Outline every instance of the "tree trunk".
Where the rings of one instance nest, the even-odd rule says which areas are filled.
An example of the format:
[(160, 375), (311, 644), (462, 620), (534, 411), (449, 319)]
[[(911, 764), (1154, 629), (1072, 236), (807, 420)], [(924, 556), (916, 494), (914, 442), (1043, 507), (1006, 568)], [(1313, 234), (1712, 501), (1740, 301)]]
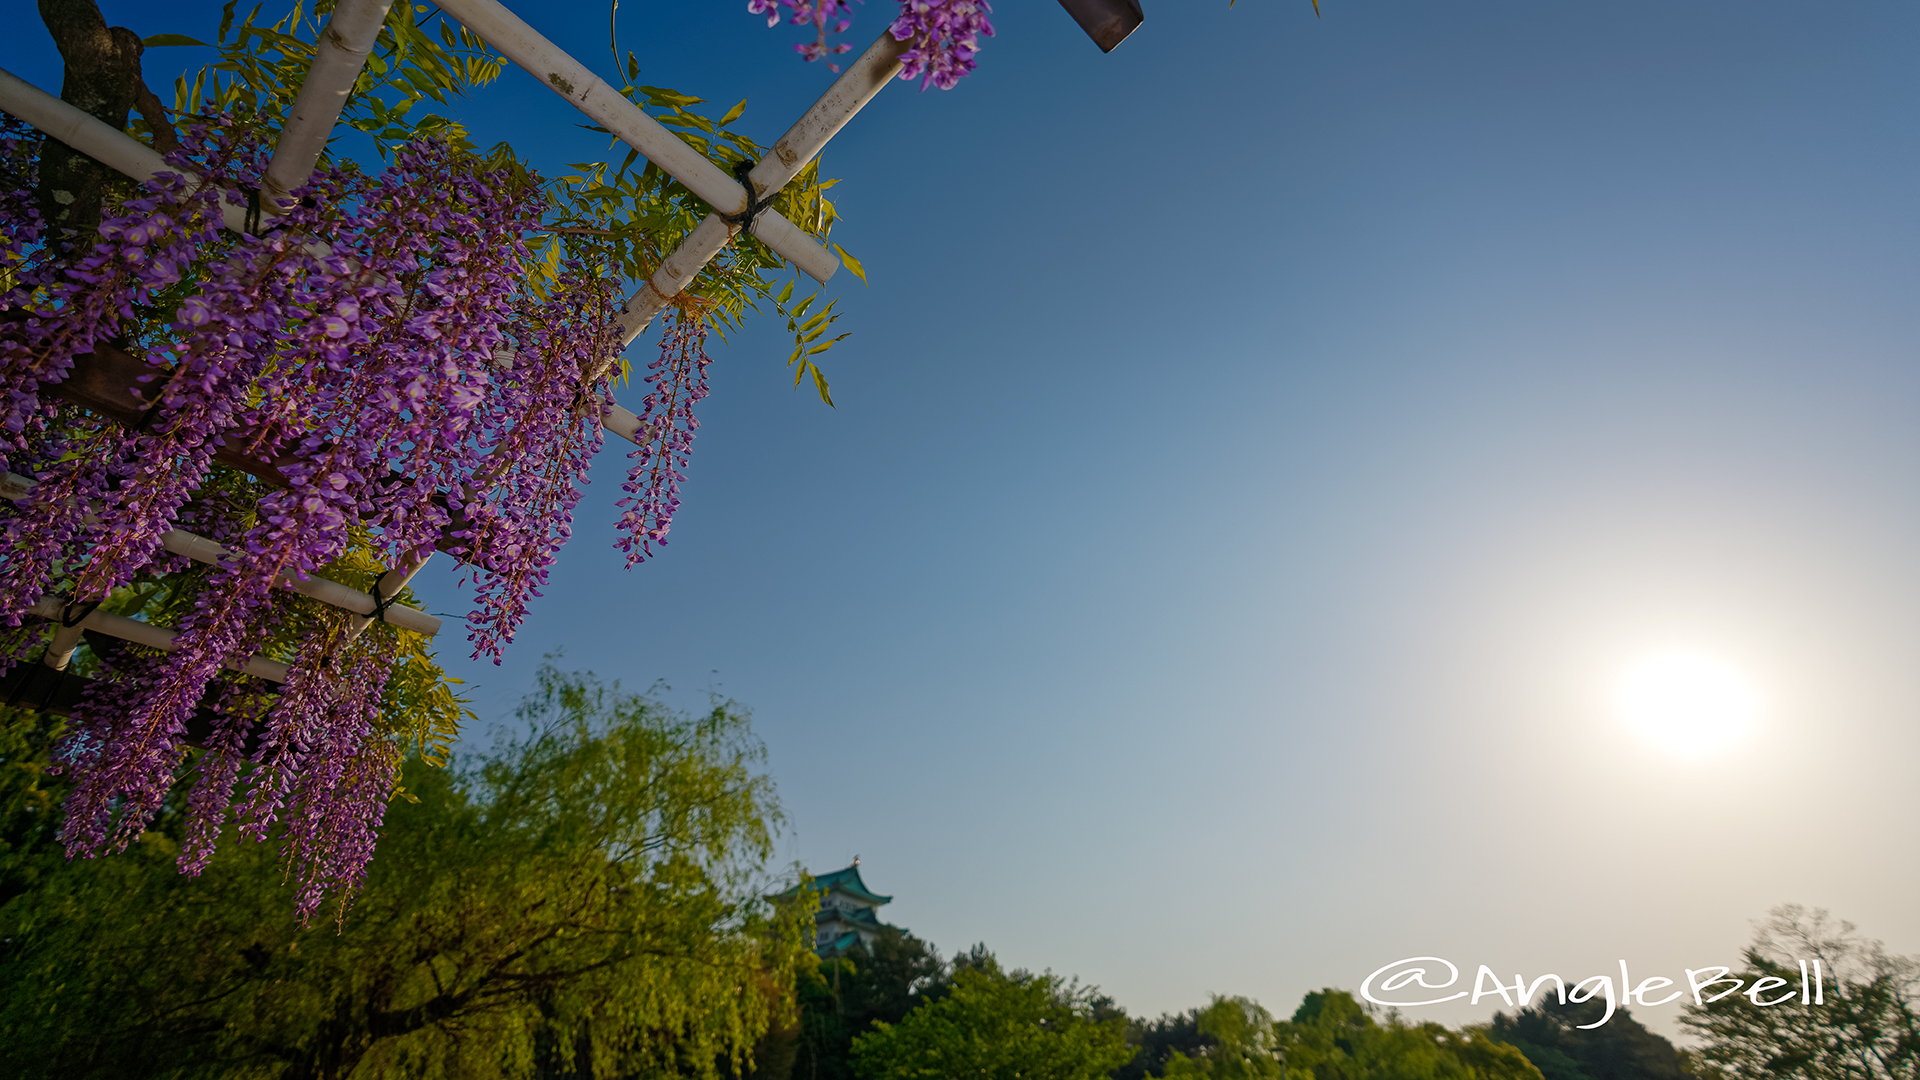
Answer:
[[(127, 27), (108, 27), (94, 0), (38, 0), (39, 11), (65, 63), (61, 98), (115, 128), (124, 131), (142, 81), (140, 72), (141, 38)], [(64, 248), (89, 247), (100, 224), (111, 171), (92, 159), (51, 138), (44, 140), (40, 161), (38, 197), (49, 240)]]

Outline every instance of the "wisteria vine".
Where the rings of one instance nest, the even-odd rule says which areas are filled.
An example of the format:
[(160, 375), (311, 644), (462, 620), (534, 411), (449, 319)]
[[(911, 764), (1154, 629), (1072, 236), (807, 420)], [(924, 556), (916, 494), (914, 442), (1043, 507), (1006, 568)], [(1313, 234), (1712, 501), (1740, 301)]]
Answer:
[(682, 319), (662, 337), (660, 356), (651, 362), (644, 380), (650, 388), (643, 400), (636, 449), (628, 457), (636, 462), (622, 488), (628, 494), (617, 503), (624, 509), (618, 546), (626, 552), (629, 568), (655, 554), (654, 545), (665, 545), (672, 519), (679, 506), (679, 484), (687, 478), (681, 470), (689, 467), (693, 440), (699, 424), (692, 407), (709, 394), (707, 370), (711, 362), (705, 351), (706, 322), (696, 317)]
[[(923, 92), (930, 86), (949, 90), (975, 69), (980, 37), (995, 35), (990, 19), (991, 5), (984, 0), (902, 0), (900, 14), (889, 28), (894, 39), (908, 44), (900, 58), (903, 66), (899, 77), (906, 80), (920, 79)], [(793, 47), (808, 63), (851, 51), (851, 46), (844, 42), (829, 45), (829, 38), (850, 28), (852, 11), (849, 0), (748, 0), (748, 12), (766, 16), (769, 29), (780, 24), (784, 15), (789, 25), (814, 27), (814, 41), (795, 43)], [(840, 66), (829, 62), (830, 69), (837, 73)]]
[[(254, 839), (281, 838), (303, 918), (361, 881), (398, 774), (400, 743), (379, 721), (393, 655), (343, 612), (302, 624), (287, 681), (279, 689), (232, 672), (288, 627), (280, 579), (309, 577), (363, 543), (387, 566), (414, 565), (439, 547), (469, 563), (478, 579), (469, 625), (476, 656), (500, 658), (566, 539), (612, 395), (616, 297), (592, 268), (568, 263), (551, 289), (528, 288), (526, 233), (538, 228), (547, 203), (537, 179), (489, 170), (440, 142), (415, 142), (378, 176), (335, 165), (320, 169), (291, 210), (258, 236), (222, 231), (219, 199), (243, 205), (265, 168), (264, 153), (225, 122), (188, 129), (166, 172), (111, 210), (92, 251), (63, 265), (41, 234), (19, 129), (0, 129), (7, 180), (0, 188), (0, 467), (30, 475), (38, 486), (0, 519), (0, 619), (17, 630), (6, 664), (26, 654), (25, 613), (47, 595), (80, 604), (103, 601), (177, 562), (160, 548), (164, 532), (188, 524), (236, 552), (190, 595), (169, 653), (129, 647), (105, 658), (56, 755), (73, 782), (62, 836), (72, 856), (121, 850), (147, 827), (184, 767), (193, 774), (180, 868), (197, 874), (229, 820)], [(643, 446), (629, 479), (622, 545), (634, 562), (665, 541), (696, 424), (691, 408), (706, 392), (703, 322), (694, 317), (668, 331), (643, 409)], [(149, 368), (137, 427), (91, 419), (45, 393), (72, 373), (75, 359), (138, 328)], [(285, 486), (252, 504), (224, 503), (207, 489), (221, 448), (275, 464)], [(188, 725), (211, 714), (211, 729), (190, 754)]]

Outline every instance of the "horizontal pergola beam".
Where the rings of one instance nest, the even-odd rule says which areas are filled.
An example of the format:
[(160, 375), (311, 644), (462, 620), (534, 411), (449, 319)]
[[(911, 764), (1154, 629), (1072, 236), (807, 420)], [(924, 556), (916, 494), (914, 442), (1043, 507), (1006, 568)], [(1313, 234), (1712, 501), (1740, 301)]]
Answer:
[[(372, 595), (326, 578), (312, 577), (302, 580), (283, 574), (275, 583), (281, 587), (359, 616), (371, 616), (379, 608)], [(223, 566), (237, 556), (233, 551), (214, 541), (182, 530), (171, 530), (161, 536), (163, 549), (208, 565)], [(440, 618), (405, 605), (388, 604), (384, 610), (385, 621), (395, 626), (429, 636), (437, 635), (443, 625)], [(33, 480), (10, 472), (0, 475), (0, 498), (17, 501), (26, 497), (37, 485)], [(391, 595), (396, 589), (386, 589), (382, 595)]]
[[(97, 631), (119, 639), (166, 651), (174, 651), (177, 632), (134, 619), (95, 610), (72, 622), (72, 628)], [(287, 664), (258, 656), (253, 656), (241, 663), (225, 665), (243, 673), (277, 683), (285, 683), (290, 672)], [(45, 596), (28, 611), (35, 616), (67, 626), (70, 605), (57, 597)]]

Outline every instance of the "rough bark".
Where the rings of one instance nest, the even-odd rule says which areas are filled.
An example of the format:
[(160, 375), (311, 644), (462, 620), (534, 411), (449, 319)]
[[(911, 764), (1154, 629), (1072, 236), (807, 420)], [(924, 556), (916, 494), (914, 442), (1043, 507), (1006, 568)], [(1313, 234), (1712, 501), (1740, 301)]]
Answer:
[[(39, 12), (65, 64), (60, 98), (115, 128), (124, 130), (140, 89), (145, 89), (140, 72), (141, 38), (127, 27), (108, 27), (94, 0), (38, 0)], [(45, 139), (40, 161), (38, 195), (40, 210), (53, 238), (64, 247), (88, 246), (100, 223), (111, 171), (98, 162), (51, 139)]]

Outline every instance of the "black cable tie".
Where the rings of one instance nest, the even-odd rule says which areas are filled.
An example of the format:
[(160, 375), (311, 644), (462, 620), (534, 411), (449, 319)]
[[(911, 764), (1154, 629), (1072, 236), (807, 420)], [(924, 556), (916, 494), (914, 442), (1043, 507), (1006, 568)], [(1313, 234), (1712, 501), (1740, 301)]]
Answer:
[[(100, 605), (100, 601), (80, 603), (68, 603), (63, 606), (60, 621), (62, 626), (66, 628), (75, 628), (96, 610)], [(78, 615), (73, 613), (79, 608)]]
[(745, 188), (748, 196), (748, 204), (742, 212), (735, 214), (719, 213), (721, 219), (745, 232), (749, 232), (758, 213), (773, 203), (774, 193), (764, 198), (756, 199), (754, 185), (749, 175), (758, 162), (752, 159), (744, 159), (734, 165), (732, 173)]
[(259, 188), (246, 188), (248, 202), (247, 209), (243, 224), (245, 232), (249, 235), (258, 236), (262, 212), (261, 193)]
[(366, 618), (387, 623), (386, 610), (397, 602), (399, 592), (397, 588), (393, 596), (381, 598), (379, 580), (384, 577), (387, 571), (383, 570), (381, 574), (376, 578), (372, 588), (369, 593), (373, 601), (373, 610)]

